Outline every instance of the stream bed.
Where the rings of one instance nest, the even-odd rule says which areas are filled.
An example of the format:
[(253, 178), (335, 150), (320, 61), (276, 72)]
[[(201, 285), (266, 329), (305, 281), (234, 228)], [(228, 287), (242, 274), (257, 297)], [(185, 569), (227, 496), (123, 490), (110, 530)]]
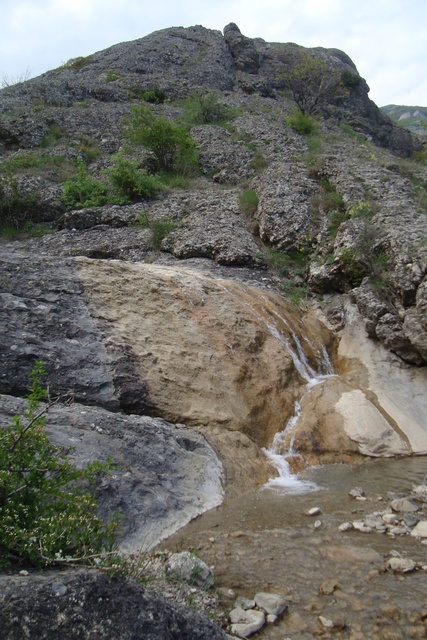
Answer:
[[(195, 519), (165, 542), (163, 546), (172, 550), (194, 549), (213, 568), (216, 586), (226, 594), (231, 590), (229, 603), (223, 602), (231, 610), (236, 596), (252, 597), (259, 591), (279, 593), (289, 602), (288, 613), (274, 625), (267, 626), (255, 637), (276, 640), (303, 640), (315, 637), (360, 640), (395, 640), (427, 637), (427, 570), (420, 569), (407, 573), (394, 573), (386, 567), (386, 560), (397, 553), (422, 565), (427, 565), (427, 546), (410, 535), (392, 536), (376, 532), (364, 533), (357, 531), (339, 532), (340, 523), (364, 519), (364, 515), (385, 509), (389, 503), (389, 492), (397, 494), (410, 493), (412, 486), (422, 484), (427, 473), (427, 457), (415, 457), (393, 460), (370, 460), (352, 465), (333, 465), (308, 469), (296, 479), (295, 485), (266, 487), (231, 500)], [(367, 497), (359, 501), (348, 494), (353, 487), (362, 487)], [(321, 513), (315, 517), (306, 515), (312, 507), (320, 507)], [(334, 623), (331, 629), (322, 624), (320, 616)]]

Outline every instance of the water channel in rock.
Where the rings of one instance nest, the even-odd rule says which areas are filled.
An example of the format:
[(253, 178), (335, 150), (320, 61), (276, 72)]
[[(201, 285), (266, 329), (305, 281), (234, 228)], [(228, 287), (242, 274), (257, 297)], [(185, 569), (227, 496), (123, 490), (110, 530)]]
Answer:
[[(395, 574), (385, 569), (385, 562), (392, 550), (427, 565), (427, 547), (409, 535), (393, 537), (379, 533), (339, 532), (338, 527), (342, 522), (362, 519), (364, 514), (386, 509), (388, 492), (403, 493), (422, 483), (427, 472), (427, 460), (424, 456), (390, 460), (369, 460), (351, 465), (332, 465), (308, 469), (297, 477), (294, 486), (268, 486), (228, 501), (192, 521), (166, 542), (165, 546), (173, 550), (194, 548), (207, 563), (213, 566), (217, 586), (251, 598), (258, 591), (268, 591), (283, 594), (289, 601), (289, 613), (278, 623), (263, 630), (257, 638), (304, 640), (315, 636), (372, 640), (417, 637), (427, 637), (422, 615), (426, 616), (427, 572), (422, 570), (406, 574)], [(318, 616), (323, 616), (344, 626), (332, 632), (322, 627)], [(347, 494), (356, 486), (363, 487), (367, 499), (359, 502)], [(322, 594), (322, 586), (328, 582), (335, 585), (331, 593)], [(322, 513), (314, 518), (306, 514), (313, 507), (319, 507)]]

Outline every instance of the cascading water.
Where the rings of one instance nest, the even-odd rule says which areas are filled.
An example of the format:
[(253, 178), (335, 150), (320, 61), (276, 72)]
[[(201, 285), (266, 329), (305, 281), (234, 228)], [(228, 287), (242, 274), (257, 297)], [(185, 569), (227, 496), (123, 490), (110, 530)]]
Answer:
[[(328, 353), (323, 344), (319, 353), (317, 349), (316, 358), (319, 370), (315, 371), (309, 362), (301, 342), (295, 332), (284, 318), (278, 318), (289, 329), (295, 348), (291, 345), (289, 340), (278, 328), (268, 324), (269, 331), (285, 348), (292, 358), (295, 367), (299, 374), (306, 382), (306, 390), (301, 399), (295, 402), (293, 415), (288, 421), (283, 431), (276, 434), (270, 448), (262, 449), (278, 473), (278, 477), (270, 479), (266, 484), (265, 488), (279, 488), (289, 493), (302, 493), (320, 490), (319, 486), (312, 482), (300, 479), (292, 473), (287, 458), (297, 455), (293, 450), (293, 446), (296, 428), (302, 413), (301, 402), (314, 386), (335, 375)], [(289, 440), (288, 451), (283, 455), (283, 442), (285, 438)], [(306, 339), (312, 349), (316, 351), (311, 343)]]

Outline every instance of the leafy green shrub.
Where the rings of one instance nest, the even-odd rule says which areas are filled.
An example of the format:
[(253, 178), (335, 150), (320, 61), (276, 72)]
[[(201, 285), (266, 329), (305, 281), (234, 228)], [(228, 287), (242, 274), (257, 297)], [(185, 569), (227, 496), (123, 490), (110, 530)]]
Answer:
[(97, 145), (92, 141), (88, 138), (84, 136), (80, 136), (80, 151), (84, 160), (87, 165), (101, 155), (101, 151)]
[(163, 104), (167, 98), (167, 91), (156, 86), (148, 90), (143, 90), (139, 88), (134, 88), (130, 90), (134, 97), (140, 98), (142, 100), (151, 104)]
[(40, 219), (40, 194), (38, 189), (24, 190), (16, 178), (10, 176), (6, 176), (0, 180), (0, 227), (12, 227), (18, 230), (22, 229), (26, 223)]
[(305, 114), (301, 111), (296, 111), (286, 118), (286, 124), (299, 134), (302, 135), (308, 136), (316, 132), (318, 127), (316, 120), (312, 116)]
[(172, 230), (176, 228), (176, 223), (172, 220), (155, 220), (150, 222), (150, 226), (152, 233), (152, 242), (154, 249), (160, 250), (162, 241)]
[(258, 207), (259, 201), (258, 195), (257, 195), (256, 191), (252, 189), (248, 189), (243, 192), (239, 195), (239, 201), (241, 209), (245, 214), (250, 215), (254, 215)]
[[(113, 200), (109, 196), (109, 189), (107, 184), (90, 176), (85, 165), (79, 162), (77, 173), (64, 183), (64, 190), (62, 198), (63, 204), (69, 209), (77, 209), (96, 206), (101, 206)], [(119, 204), (121, 202), (115, 201)]]
[(114, 157), (115, 165), (107, 171), (116, 194), (132, 201), (140, 199), (151, 198), (159, 191), (164, 188), (159, 177), (155, 175), (148, 174), (138, 168), (138, 162), (125, 158), (121, 154)]
[(187, 129), (182, 125), (171, 122), (164, 117), (157, 117), (151, 107), (141, 106), (134, 108), (130, 117), (127, 122), (128, 126), (126, 134), (132, 143), (141, 145), (153, 151), (157, 159), (159, 170), (174, 171), (186, 175), (190, 175), (196, 171), (198, 161), (195, 143)]
[(351, 71), (347, 70), (346, 70), (342, 72), (341, 77), (341, 81), (346, 87), (351, 88), (355, 87), (359, 85), (361, 81), (361, 77), (356, 73), (352, 73)]
[(63, 68), (76, 70), (80, 70), (86, 66), (92, 61), (93, 56), (92, 54), (87, 56), (82, 56), (71, 59), (64, 64)]
[(372, 204), (366, 201), (361, 201), (349, 210), (349, 216), (352, 218), (358, 218), (371, 219), (375, 212)]
[(328, 231), (331, 237), (335, 238), (337, 234), (339, 228), (342, 223), (349, 218), (348, 214), (344, 211), (340, 210), (331, 210), (329, 216), (329, 222)]
[(49, 128), (49, 132), (45, 135), (41, 141), (40, 140), (39, 146), (45, 148), (53, 146), (57, 141), (66, 135), (64, 130), (56, 123), (52, 123)]
[(198, 93), (183, 101), (184, 117), (184, 121), (189, 125), (212, 124), (224, 122), (228, 121), (237, 115), (236, 109), (220, 103), (217, 96), (213, 93)]
[(263, 154), (259, 149), (255, 149), (255, 154), (251, 161), (249, 163), (249, 167), (255, 169), (256, 171), (260, 171), (268, 166), (268, 163)]
[(31, 384), (25, 414), (14, 418), (10, 426), (0, 428), (0, 563), (4, 566), (14, 559), (24, 559), (37, 566), (53, 563), (59, 559), (69, 557), (74, 561), (84, 560), (89, 562), (91, 556), (111, 550), (113, 543), (117, 520), (105, 525), (96, 515), (96, 503), (93, 497), (82, 489), (82, 481), (93, 482), (99, 474), (111, 468), (111, 460), (107, 464), (91, 463), (84, 469), (77, 469), (70, 464), (68, 452), (51, 444), (44, 430), (46, 407), (39, 404), (47, 395), (41, 384), (42, 377), (45, 373), (41, 363), (37, 362), (31, 375)]
[(108, 69), (106, 73), (105, 79), (107, 83), (113, 82), (119, 79), (124, 75), (112, 69)]

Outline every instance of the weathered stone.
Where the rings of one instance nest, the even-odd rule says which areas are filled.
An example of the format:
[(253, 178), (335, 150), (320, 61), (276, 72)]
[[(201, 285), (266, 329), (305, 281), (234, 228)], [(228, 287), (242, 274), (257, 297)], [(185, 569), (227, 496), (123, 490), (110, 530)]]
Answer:
[(402, 498), (400, 499), (392, 500), (390, 504), (391, 508), (396, 512), (406, 512), (413, 513), (419, 510), (419, 506), (413, 501), (407, 498)]
[(276, 616), (280, 616), (287, 609), (288, 605), (286, 601), (279, 595), (271, 593), (260, 592), (256, 594), (254, 599), (257, 606), (268, 614), (272, 614)]
[(388, 560), (387, 564), (389, 568), (393, 571), (397, 573), (406, 573), (414, 571), (416, 567), (416, 562), (410, 558), (405, 558), (393, 557)]
[(50, 572), (20, 577), (5, 575), (0, 578), (0, 624), (4, 638), (30, 638), (36, 640), (59, 640), (66, 637), (77, 637), (87, 640), (95, 637), (101, 640), (114, 638), (139, 637), (149, 640), (171, 640), (178, 637), (190, 640), (216, 640), (225, 639), (225, 634), (207, 618), (195, 611), (167, 603), (160, 597), (139, 584), (121, 577), (110, 578), (104, 573), (80, 570), (71, 572), (60, 572), (61, 586), (58, 594), (58, 574)]
[(169, 575), (186, 581), (197, 586), (212, 586), (214, 580), (212, 571), (207, 565), (207, 564), (194, 555), (189, 552), (181, 552), (172, 555), (167, 561), (166, 570)]
[(412, 530), (411, 533), (412, 536), (417, 537), (423, 538), (427, 538), (427, 520), (420, 520), (422, 521), (418, 522)]
[(262, 611), (252, 610), (246, 610), (239, 608), (235, 608), (230, 613), (231, 629), (232, 633), (237, 635), (242, 638), (246, 638), (258, 632), (265, 624), (265, 615)]

